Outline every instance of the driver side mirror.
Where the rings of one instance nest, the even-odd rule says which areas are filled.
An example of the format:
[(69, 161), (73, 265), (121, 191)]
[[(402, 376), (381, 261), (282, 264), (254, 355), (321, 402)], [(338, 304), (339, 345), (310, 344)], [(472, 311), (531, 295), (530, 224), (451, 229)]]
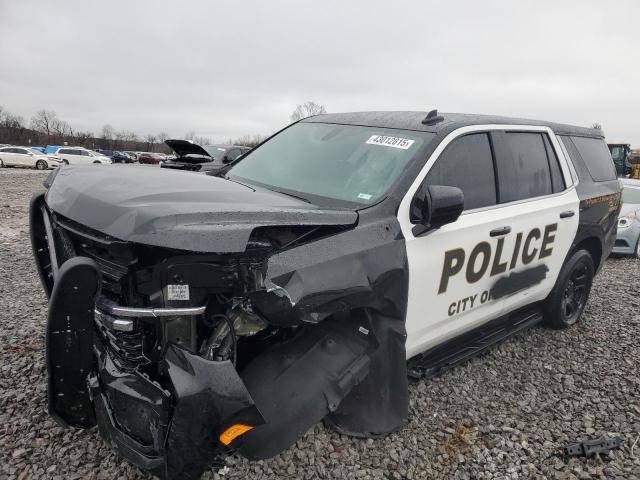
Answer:
[(423, 184), (416, 193), (412, 201), (410, 212), (410, 219), (412, 223), (417, 223), (413, 230), (414, 235), (419, 235), (430, 229), (436, 229), (442, 226), (456, 221), (464, 209), (464, 195), (460, 188), (450, 186), (432, 185), (427, 185)]

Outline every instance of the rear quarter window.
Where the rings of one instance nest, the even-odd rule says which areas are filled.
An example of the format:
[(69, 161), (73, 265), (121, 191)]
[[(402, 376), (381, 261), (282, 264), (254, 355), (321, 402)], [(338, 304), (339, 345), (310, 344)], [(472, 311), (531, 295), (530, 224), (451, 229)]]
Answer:
[(615, 180), (616, 178), (616, 172), (610, 152), (603, 139), (573, 136), (571, 138), (592, 179), (597, 182)]

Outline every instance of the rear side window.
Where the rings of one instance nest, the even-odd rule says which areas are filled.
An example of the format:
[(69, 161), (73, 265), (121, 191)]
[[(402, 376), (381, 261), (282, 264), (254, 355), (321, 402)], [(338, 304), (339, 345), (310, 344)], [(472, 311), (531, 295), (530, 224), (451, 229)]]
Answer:
[(550, 169), (553, 192), (555, 193), (565, 190), (565, 184), (564, 180), (557, 157), (547, 135), (543, 134), (543, 138), (548, 160)]
[(441, 185), (458, 187), (463, 191), (465, 210), (489, 206), (496, 204), (496, 194), (494, 168), (491, 149), (487, 133), (465, 135), (455, 140), (445, 149), (427, 175), (426, 182), (430, 185)]
[(502, 203), (546, 195), (553, 193), (550, 168), (542, 133), (524, 132), (504, 132), (500, 137), (502, 141), (502, 146), (496, 156), (496, 162), (498, 173), (500, 201)]
[(616, 173), (609, 149), (602, 139), (583, 137), (572, 136), (571, 138), (586, 167), (594, 181), (607, 181), (616, 179)]

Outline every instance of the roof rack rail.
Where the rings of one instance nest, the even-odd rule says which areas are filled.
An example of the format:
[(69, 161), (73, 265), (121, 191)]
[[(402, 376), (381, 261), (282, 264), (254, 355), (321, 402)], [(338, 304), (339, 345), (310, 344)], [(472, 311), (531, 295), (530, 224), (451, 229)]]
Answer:
[(440, 115), (438, 115), (438, 113), (437, 109), (435, 109), (428, 112), (427, 116), (423, 119), (421, 123), (425, 125), (433, 125), (440, 122), (444, 121), (444, 117)]

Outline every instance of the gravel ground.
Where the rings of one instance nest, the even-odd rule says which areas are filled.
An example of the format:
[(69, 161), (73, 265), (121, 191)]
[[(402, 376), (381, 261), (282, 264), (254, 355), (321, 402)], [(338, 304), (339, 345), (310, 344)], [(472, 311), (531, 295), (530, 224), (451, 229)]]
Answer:
[[(580, 324), (562, 333), (537, 327), (515, 337), (485, 355), (432, 380), (412, 384), (409, 423), (397, 433), (380, 440), (357, 440), (335, 434), (318, 425), (305, 434), (295, 447), (270, 460), (251, 463), (231, 456), (223, 470), (207, 472), (203, 478), (246, 479), (288, 478), (499, 479), (536, 478), (566, 479), (609, 478), (640, 478), (640, 441), (632, 448), (640, 436), (640, 263), (631, 259), (609, 259), (595, 282), (590, 301)], [(31, 193), (39, 189), (46, 173), (5, 169), (0, 172), (0, 478), (82, 478), (129, 479), (149, 477), (116, 456), (95, 431), (67, 430), (55, 424), (46, 414), (46, 379), (43, 336), (47, 306), (32, 261), (28, 235), (27, 211)], [(565, 443), (597, 437), (608, 431), (621, 431), (627, 439), (624, 447), (598, 459), (565, 459), (558, 453)]]

